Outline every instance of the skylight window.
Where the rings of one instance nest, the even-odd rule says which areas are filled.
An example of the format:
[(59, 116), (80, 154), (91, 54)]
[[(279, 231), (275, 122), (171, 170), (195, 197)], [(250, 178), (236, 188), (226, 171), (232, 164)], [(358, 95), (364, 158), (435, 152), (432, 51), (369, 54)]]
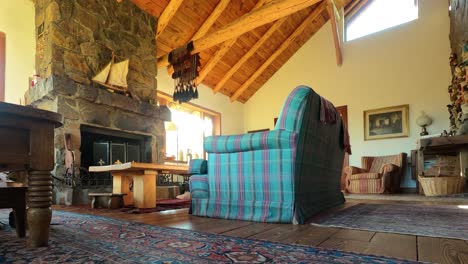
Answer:
[(348, 41), (368, 35), (414, 20), (418, 18), (418, 0), (372, 0), (367, 6), (348, 22), (346, 29), (346, 40)]

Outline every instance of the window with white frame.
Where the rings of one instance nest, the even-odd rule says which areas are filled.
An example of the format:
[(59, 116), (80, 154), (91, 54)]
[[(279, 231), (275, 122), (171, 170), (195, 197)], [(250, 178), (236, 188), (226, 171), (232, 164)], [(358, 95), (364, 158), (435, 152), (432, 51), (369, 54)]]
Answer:
[(347, 21), (346, 30), (346, 42), (355, 39), (381, 31), (392, 27), (418, 19), (418, 0), (369, 0), (369, 2), (359, 11)]
[(171, 122), (165, 122), (166, 144), (165, 143), (166, 162), (175, 162), (183, 164), (188, 162), (189, 159), (198, 158), (207, 158), (203, 147), (204, 137), (220, 134), (220, 114), (216, 112), (188, 103), (180, 104), (173, 102), (171, 97), (165, 93), (158, 92), (158, 103), (168, 106), (171, 112)]

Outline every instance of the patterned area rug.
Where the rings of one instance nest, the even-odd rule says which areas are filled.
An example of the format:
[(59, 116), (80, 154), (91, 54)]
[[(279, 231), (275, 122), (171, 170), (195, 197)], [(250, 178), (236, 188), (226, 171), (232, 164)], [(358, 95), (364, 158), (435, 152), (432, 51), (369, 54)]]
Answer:
[[(0, 231), (0, 263), (169, 263), (273, 263), (409, 263), (413, 262), (380, 257), (369, 256), (311, 247), (237, 238), (213, 234), (177, 229), (160, 227), (102, 217), (54, 211), (51, 229), (50, 247), (46, 248), (25, 248), (26, 240), (16, 238), (14, 231), (8, 228)], [(0, 221), (6, 224), (8, 210), (0, 210)]]
[(426, 205), (386, 204), (359, 204), (312, 220), (311, 224), (321, 226), (336, 227), (365, 230), (380, 232), (386, 232), (435, 237), (450, 238), (468, 240), (468, 210), (459, 208), (455, 205), (446, 205), (442, 206)]

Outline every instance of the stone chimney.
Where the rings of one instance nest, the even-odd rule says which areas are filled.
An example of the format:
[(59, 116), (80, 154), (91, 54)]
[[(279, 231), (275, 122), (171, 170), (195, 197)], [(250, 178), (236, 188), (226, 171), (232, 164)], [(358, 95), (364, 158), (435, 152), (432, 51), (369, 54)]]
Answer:
[[(115, 130), (147, 136), (151, 139), (151, 162), (163, 162), (165, 140), (164, 121), (170, 121), (170, 111), (165, 107), (156, 106), (157, 76), (155, 31), (158, 19), (147, 14), (130, 1), (102, 0), (35, 0), (36, 21), (36, 71), (40, 76), (41, 80), (24, 95), (27, 103), (36, 107), (57, 112), (64, 116), (64, 127), (56, 130), (56, 176), (64, 175), (64, 133), (71, 134), (72, 148), (75, 152), (76, 160), (75, 166), (80, 166), (81, 125)], [(132, 95), (131, 97), (109, 91), (104, 87), (91, 81), (111, 60), (114, 51), (116, 61), (129, 59), (129, 69), (127, 77), (128, 89)]]

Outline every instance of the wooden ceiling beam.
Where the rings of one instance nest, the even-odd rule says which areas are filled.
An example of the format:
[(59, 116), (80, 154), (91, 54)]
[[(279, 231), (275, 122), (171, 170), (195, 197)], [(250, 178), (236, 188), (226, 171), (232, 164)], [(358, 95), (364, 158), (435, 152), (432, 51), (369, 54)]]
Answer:
[(235, 65), (231, 67), (227, 73), (222, 77), (213, 90), (214, 93), (217, 93), (225, 84), (247, 61), (251, 56), (255, 54), (265, 41), (269, 39), (280, 27), (287, 19), (287, 17), (283, 17), (275, 22), (261, 38), (250, 48), (248, 52), (243, 55), (241, 59), (237, 61)]
[(343, 59), (340, 36), (339, 38), (338, 20), (342, 19), (336, 14), (338, 13), (337, 9), (333, 0), (327, 0), (327, 11), (329, 15), (332, 28), (333, 39), (335, 48), (336, 60), (337, 65), (340, 66), (342, 65)]
[[(203, 67), (200, 72), (195, 82), (196, 84), (197, 85), (203, 82), (204, 79), (208, 74), (216, 65), (222, 58), (230, 49), (236, 42), (238, 38), (237, 37), (230, 40), (225, 41), (221, 46), (214, 54), (210, 59)], [(252, 9), (252, 11), (257, 9), (262, 6), (263, 6), (266, 1), (267, 0), (259, 0), (256, 4)]]
[(196, 80), (195, 83), (197, 85), (201, 83), (208, 74), (214, 67), (230, 49), (235, 43), (237, 39), (236, 38), (227, 41), (222, 44), (221, 46), (214, 54), (209, 60), (204, 67), (200, 70), (199, 75)]
[[(271, 0), (263, 6), (244, 15), (228, 24), (219, 30), (210, 34), (208, 34), (194, 41), (194, 49), (192, 53), (197, 53), (233, 38), (237, 37), (256, 28), (274, 21), (306, 8), (322, 1), (323, 0)], [(158, 67), (163, 67), (168, 65), (168, 56), (166, 55), (158, 59)]]
[(345, 11), (345, 14), (348, 19), (352, 18), (353, 16), (369, 3), (374, 0), (356, 0), (352, 2), (347, 7)]
[(317, 19), (326, 8), (327, 6), (327, 2), (323, 2), (311, 12), (288, 38), (284, 41), (268, 59), (252, 74), (247, 81), (242, 84), (230, 98), (232, 102), (238, 99), (257, 78), (275, 61), (277, 57), (281, 55), (297, 37), (301, 35), (306, 28), (316, 19)]
[(217, 5), (210, 15), (208, 17), (203, 23), (202, 25), (192, 37), (191, 39), (198, 39), (206, 35), (206, 34), (209, 30), (226, 8), (232, 0), (221, 0)]
[[(191, 40), (200, 38), (201, 37), (205, 35), (210, 29), (232, 0), (221, 0), (200, 27), (197, 31), (191, 38)], [(167, 53), (162, 55), (160, 53), (157, 58), (162, 57), (167, 55)]]
[(158, 22), (156, 34), (156, 39), (160, 36), (174, 16), (177, 11), (182, 4), (184, 0), (171, 0), (165, 8), (158, 19)]

